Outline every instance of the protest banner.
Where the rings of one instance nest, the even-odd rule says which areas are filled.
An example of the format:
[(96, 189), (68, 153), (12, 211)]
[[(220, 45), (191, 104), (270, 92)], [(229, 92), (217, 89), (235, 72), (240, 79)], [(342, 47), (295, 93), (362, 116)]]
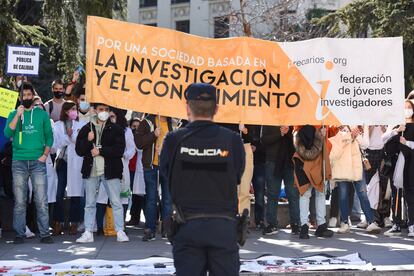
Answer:
[(10, 112), (15, 109), (17, 100), (18, 98), (18, 92), (10, 90), (3, 88), (0, 87), (0, 117), (8, 118)]
[(6, 66), (6, 74), (11, 75), (15, 75), (36, 76), (38, 75), (39, 67), (39, 63), (40, 51), (39, 47), (35, 47), (12, 45), (7, 45)]
[(121, 108), (179, 118), (186, 118), (184, 91), (189, 84), (196, 82), (210, 83), (217, 87), (219, 111), (215, 119), (219, 122), (273, 125), (334, 124), (398, 124), (404, 122), (404, 80), (402, 38), (354, 39), (331, 39), (325, 38), (296, 42), (279, 43), (244, 37), (225, 39), (212, 39), (199, 37), (171, 30), (88, 16), (87, 31), (87, 66), (86, 96), (90, 102), (101, 102)]
[[(173, 259), (164, 257), (151, 257), (146, 259), (121, 261), (78, 259), (61, 263), (50, 264), (37, 261), (12, 260), (4, 261), (0, 261), (0, 273), (7, 275), (55, 275), (59, 276), (74, 275), (175, 275), (175, 271)], [(358, 253), (354, 253), (338, 257), (323, 255), (317, 255), (306, 257), (287, 258), (276, 256), (265, 256), (254, 259), (241, 259), (240, 272), (266, 273), (276, 272), (283, 273), (291, 272), (347, 270), (372, 271), (374, 266), (360, 257)]]

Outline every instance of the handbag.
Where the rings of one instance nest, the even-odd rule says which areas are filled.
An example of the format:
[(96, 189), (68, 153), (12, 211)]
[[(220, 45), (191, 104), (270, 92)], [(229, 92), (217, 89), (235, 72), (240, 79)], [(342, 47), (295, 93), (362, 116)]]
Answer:
[(66, 145), (56, 158), (54, 164), (56, 170), (60, 170), (62, 166), (62, 162), (65, 162), (64, 158), (67, 147)]

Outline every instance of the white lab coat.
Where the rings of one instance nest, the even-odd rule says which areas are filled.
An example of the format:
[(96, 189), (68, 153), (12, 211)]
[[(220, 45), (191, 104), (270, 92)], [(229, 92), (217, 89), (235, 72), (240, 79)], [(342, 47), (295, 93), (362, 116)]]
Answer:
[(76, 140), (78, 134), (81, 129), (86, 123), (85, 121), (78, 121), (74, 120), (72, 127), (73, 133), (71, 137), (66, 134), (65, 127), (63, 122), (59, 121), (55, 123), (54, 131), (54, 135), (55, 143), (57, 149), (57, 156), (62, 151), (65, 146), (67, 146), (66, 150), (67, 158), (67, 184), (66, 191), (68, 197), (84, 197), (84, 184), (81, 173), (83, 158), (77, 155), (75, 150)]
[(133, 182), (133, 189), (132, 193), (136, 195), (145, 195), (145, 186), (144, 175), (144, 171), (142, 163), (142, 150), (138, 149), (137, 152), (137, 157), (136, 168), (134, 177)]
[[(124, 179), (120, 180), (129, 185), (130, 181), (129, 162), (131, 158), (132, 159), (136, 152), (136, 149), (133, 135), (132, 130), (128, 127), (125, 131), (125, 137), (126, 145), (124, 153), (122, 160), (123, 164), (123, 178)], [(106, 204), (108, 203), (108, 196), (105, 189), (103, 185), (99, 185), (99, 191), (97, 199), (97, 203)], [(122, 204), (128, 204), (129, 198), (122, 198)]]

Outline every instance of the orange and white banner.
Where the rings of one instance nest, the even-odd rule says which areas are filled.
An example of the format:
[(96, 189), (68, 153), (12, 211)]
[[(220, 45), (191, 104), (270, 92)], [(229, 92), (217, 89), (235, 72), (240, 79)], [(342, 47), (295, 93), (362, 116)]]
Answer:
[(404, 122), (404, 76), (402, 38), (352, 39), (333, 39), (323, 38), (297, 42), (279, 43), (250, 38), (211, 39), (199, 37), (171, 30), (95, 17), (88, 17), (87, 30), (87, 99), (91, 102), (102, 102), (119, 108), (186, 119), (184, 91), (189, 84), (196, 82), (210, 83), (217, 87), (219, 112), (214, 120), (221, 122), (272, 125), (333, 124), (365, 124), (369, 125), (388, 124), (398, 124)]

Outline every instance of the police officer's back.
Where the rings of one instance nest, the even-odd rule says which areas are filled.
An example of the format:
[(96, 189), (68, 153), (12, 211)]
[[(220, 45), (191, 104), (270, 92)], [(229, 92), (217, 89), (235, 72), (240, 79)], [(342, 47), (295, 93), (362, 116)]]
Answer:
[(207, 84), (192, 84), (186, 89), (187, 105), (187, 111), (190, 123), (184, 127), (166, 136), (161, 156), (161, 172), (170, 179), (171, 196), (176, 209), (183, 220), (172, 239), (174, 262), (178, 275), (205, 275), (207, 270), (212, 275), (239, 275), (239, 258), (236, 229), (237, 199), (237, 186), (240, 182), (244, 167), (245, 152), (240, 136), (235, 133), (212, 122), (213, 117), (217, 111), (215, 87)]

